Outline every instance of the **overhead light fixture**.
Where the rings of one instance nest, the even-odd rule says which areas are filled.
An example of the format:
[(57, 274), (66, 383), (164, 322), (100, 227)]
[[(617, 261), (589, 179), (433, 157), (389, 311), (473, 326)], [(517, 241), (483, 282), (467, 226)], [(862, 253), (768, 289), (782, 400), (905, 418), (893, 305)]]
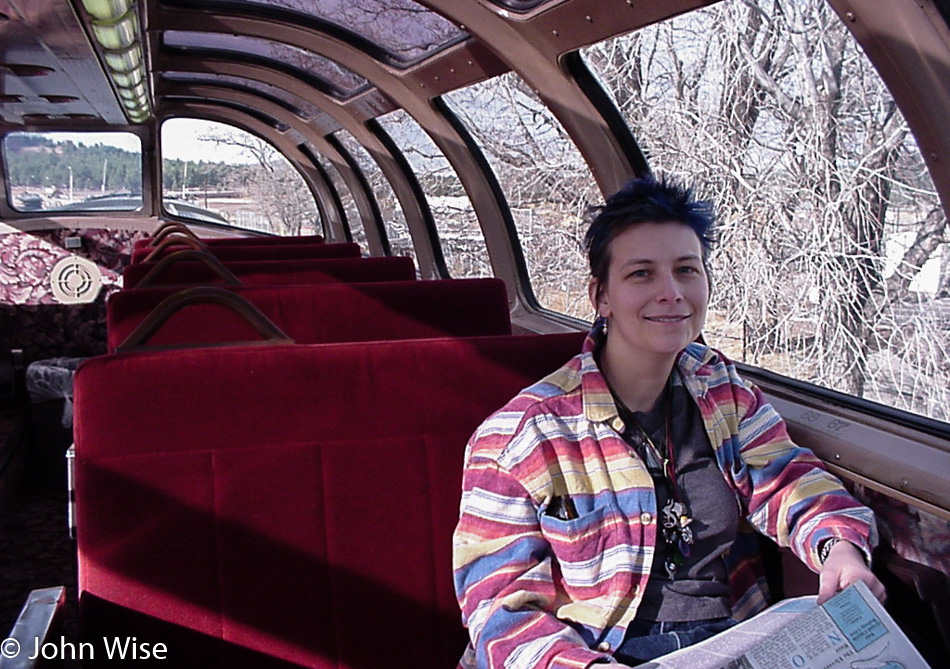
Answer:
[(136, 123), (146, 120), (151, 112), (146, 76), (146, 69), (138, 13), (134, 0), (80, 0), (89, 16), (88, 23), (100, 49), (106, 71), (114, 85), (119, 100), (129, 121)]
[(103, 21), (110, 21), (122, 16), (128, 12), (132, 4), (132, 0), (82, 0), (82, 3), (88, 13), (96, 19)]
[(128, 72), (112, 72), (113, 79), (118, 87), (123, 88), (130, 88), (143, 82), (145, 74), (143, 66)]
[(118, 93), (120, 100), (138, 105), (139, 105), (148, 100), (147, 92), (144, 83), (131, 88), (119, 88)]
[(103, 48), (111, 50), (125, 49), (133, 45), (138, 38), (139, 34), (138, 18), (135, 10), (131, 9), (118, 18), (110, 20), (92, 20), (92, 28), (96, 39)]
[(107, 67), (114, 72), (129, 72), (137, 68), (142, 65), (142, 51), (138, 44), (133, 44), (130, 48), (120, 51), (108, 51), (104, 53), (104, 57)]

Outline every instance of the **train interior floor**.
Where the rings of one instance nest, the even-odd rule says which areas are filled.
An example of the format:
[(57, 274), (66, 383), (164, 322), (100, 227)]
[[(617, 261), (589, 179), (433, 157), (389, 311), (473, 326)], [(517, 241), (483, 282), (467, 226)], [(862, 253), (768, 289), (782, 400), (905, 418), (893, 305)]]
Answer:
[[(75, 542), (69, 536), (67, 517), (68, 493), (63, 479), (60, 485), (51, 485), (48, 479), (39, 481), (29, 475), (28, 450), (33, 444), (29, 427), (30, 406), (15, 402), (0, 408), (0, 638), (5, 638), (12, 628), (31, 590), (65, 584), (67, 591), (66, 604), (59, 621), (60, 630), (52, 637), (74, 642), (78, 639), (76, 553)], [(70, 668), (80, 666), (67, 660), (62, 666)]]

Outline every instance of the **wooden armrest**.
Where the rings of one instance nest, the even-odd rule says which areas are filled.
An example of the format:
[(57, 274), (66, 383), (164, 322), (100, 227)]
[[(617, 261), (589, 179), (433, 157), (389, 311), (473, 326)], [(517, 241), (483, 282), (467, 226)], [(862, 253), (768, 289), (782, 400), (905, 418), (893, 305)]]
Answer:
[(154, 233), (147, 246), (154, 246), (159, 242), (168, 234), (175, 233), (190, 236), (198, 239), (197, 235), (189, 228), (182, 223), (174, 221), (167, 221), (160, 226)]
[(241, 285), (241, 281), (219, 260), (208, 252), (191, 249), (187, 249), (174, 252), (166, 256), (153, 266), (139, 282), (136, 287), (144, 288), (153, 285), (160, 285), (160, 278), (167, 268), (179, 262), (195, 261), (200, 262), (207, 266), (229, 285)]
[(46, 642), (59, 623), (59, 618), (65, 604), (65, 586), (57, 586), (48, 588), (32, 590), (8, 638), (1, 642), (3, 646), (0, 650), (0, 669), (31, 669), (38, 666), (38, 662), (42, 661), (42, 655), (30, 660), (37, 643), (41, 646)]
[[(244, 297), (220, 287), (210, 286), (196, 286), (184, 289), (171, 295), (158, 304), (115, 349), (115, 353), (146, 350), (148, 341), (174, 314), (188, 306), (199, 304), (211, 304), (228, 308), (240, 316), (264, 338), (260, 341), (240, 342), (220, 342), (212, 346), (293, 344), (294, 341)], [(187, 348), (193, 345), (182, 344), (171, 348)]]
[(207, 246), (196, 237), (182, 234), (176, 231), (166, 235), (158, 244), (153, 244), (150, 252), (143, 260), (143, 262), (152, 262), (162, 257), (168, 249), (176, 250), (177, 249), (187, 248), (199, 251), (207, 251)]

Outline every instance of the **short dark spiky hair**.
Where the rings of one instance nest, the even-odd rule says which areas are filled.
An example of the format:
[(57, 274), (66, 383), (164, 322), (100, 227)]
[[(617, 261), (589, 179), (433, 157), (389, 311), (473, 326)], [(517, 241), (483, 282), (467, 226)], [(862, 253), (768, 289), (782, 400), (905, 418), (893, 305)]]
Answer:
[(588, 211), (591, 223), (584, 240), (592, 275), (602, 286), (606, 280), (610, 261), (609, 245), (616, 236), (629, 227), (641, 223), (656, 223), (675, 222), (685, 224), (696, 233), (702, 246), (704, 265), (716, 243), (715, 218), (711, 202), (694, 199), (692, 189), (681, 185), (669, 178), (649, 175), (631, 180), (615, 193), (608, 197), (604, 205), (590, 207)]

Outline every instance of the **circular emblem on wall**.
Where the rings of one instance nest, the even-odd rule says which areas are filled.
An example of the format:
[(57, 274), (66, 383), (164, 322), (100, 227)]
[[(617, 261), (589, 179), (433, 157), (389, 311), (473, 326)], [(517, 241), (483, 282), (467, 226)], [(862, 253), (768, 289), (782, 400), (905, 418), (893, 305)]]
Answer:
[(96, 299), (101, 287), (101, 272), (96, 264), (84, 258), (69, 255), (56, 263), (51, 272), (51, 286), (53, 295), (58, 302), (65, 304), (89, 303)]

